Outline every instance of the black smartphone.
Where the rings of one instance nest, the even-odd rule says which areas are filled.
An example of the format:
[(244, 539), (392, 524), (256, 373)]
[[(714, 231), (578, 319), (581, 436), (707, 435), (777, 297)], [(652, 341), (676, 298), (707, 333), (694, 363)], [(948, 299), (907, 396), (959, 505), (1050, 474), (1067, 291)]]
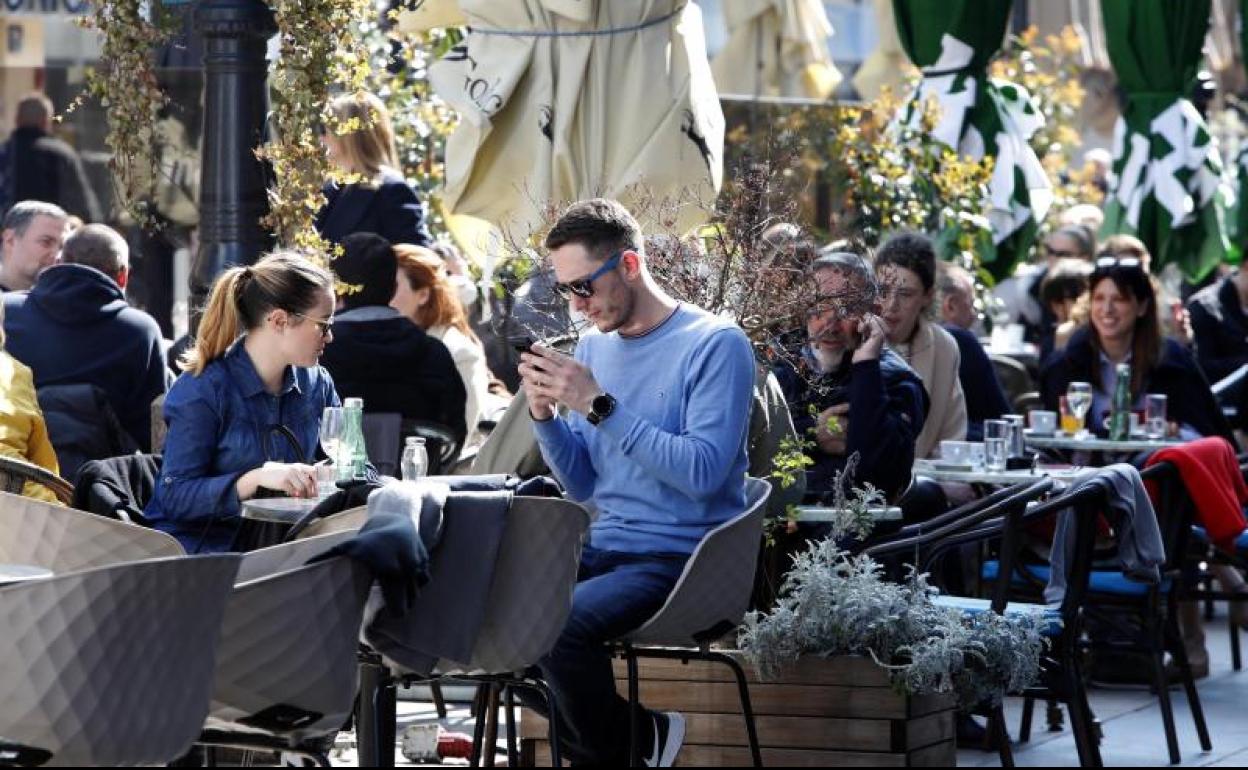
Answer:
[(508, 341), (509, 345), (518, 353), (530, 353), (532, 347), (536, 342), (533, 337), (527, 335), (509, 336)]

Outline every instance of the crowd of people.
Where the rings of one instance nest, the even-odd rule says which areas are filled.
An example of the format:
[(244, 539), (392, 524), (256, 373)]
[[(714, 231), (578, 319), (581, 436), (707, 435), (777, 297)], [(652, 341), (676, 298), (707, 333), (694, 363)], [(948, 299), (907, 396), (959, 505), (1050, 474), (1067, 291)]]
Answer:
[[(1131, 364), (1130, 399), (1137, 408), (1151, 392), (1168, 395), (1171, 436), (1238, 438), (1223, 409), (1248, 397), (1248, 277), (1237, 267), (1193, 294), (1185, 307), (1150, 275), (1147, 247), (1127, 235), (1098, 242), (1082, 206), (1043, 239), (1040, 258), (986, 296), (966, 268), (942, 262), (930, 236), (912, 232), (895, 233), (872, 252), (838, 245), (797, 249), (795, 265), (815, 292), (789, 354), (764, 365), (736, 324), (671, 296), (649, 271), (642, 228), (620, 203), (597, 198), (568, 207), (546, 237), (552, 294), (591, 327), (569, 354), (548, 343), (525, 344), (515, 373), (522, 391), (512, 407), (545, 466), (573, 500), (592, 502), (599, 513), (583, 555), (569, 623), (541, 668), (561, 703), (561, 727), (572, 756), (584, 761), (620, 761), (627, 755), (628, 704), (618, 697), (605, 645), (658, 610), (705, 533), (744, 511), (746, 470), (757, 474), (751, 414), (768, 374), (774, 374), (787, 420), (811, 461), (804, 478), (806, 496), (821, 501), (841, 485), (870, 483), (914, 521), (948, 510), (966, 491), (913, 473), (915, 460), (936, 456), (943, 441), (982, 439), (985, 422), (1017, 410), (981, 340), (984, 319), (1018, 323), (1039, 352), (1033, 368), (1040, 402), (1054, 410), (1071, 381), (1089, 381), (1095, 390), (1087, 428), (1102, 433), (1119, 363)], [(10, 204), (1, 224), (0, 452), (69, 477), (87, 460), (129, 452), (164, 453), (145, 519), (197, 553), (232, 549), (242, 503), (262, 493), (314, 497), (322, 411), (358, 396), (368, 409), (439, 424), (462, 440), (476, 432), (488, 405), (504, 400), (472, 318), (473, 293), (457, 255), (430, 235), (422, 202), (399, 171), (390, 119), (376, 96), (337, 98), (332, 112), (353, 131), (323, 137), (329, 158), (356, 182), (327, 184), (317, 228), (341, 252), (325, 266), (280, 248), (250, 265), (231, 267), (216, 280), (193, 337), (170, 351), (154, 320), (126, 301), (130, 254), (125, 239), (104, 223), (75, 221), (56, 201), (23, 198)], [(652, 762), (669, 763), (683, 738), (680, 715), (646, 712), (641, 736)], [(51, 492), (31, 483), (24, 492), (52, 500)]]

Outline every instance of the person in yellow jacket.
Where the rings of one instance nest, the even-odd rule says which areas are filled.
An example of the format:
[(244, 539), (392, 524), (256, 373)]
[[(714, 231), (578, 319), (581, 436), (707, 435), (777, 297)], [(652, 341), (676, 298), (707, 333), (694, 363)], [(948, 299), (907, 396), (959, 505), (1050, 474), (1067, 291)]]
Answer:
[[(54, 473), (59, 473), (58, 461), (49, 437), (45, 421), (37, 401), (32, 371), (4, 350), (3, 306), (0, 302), (0, 456), (11, 457), (36, 464)], [(54, 503), (60, 502), (52, 491), (38, 483), (27, 481), (22, 489), (23, 496)]]

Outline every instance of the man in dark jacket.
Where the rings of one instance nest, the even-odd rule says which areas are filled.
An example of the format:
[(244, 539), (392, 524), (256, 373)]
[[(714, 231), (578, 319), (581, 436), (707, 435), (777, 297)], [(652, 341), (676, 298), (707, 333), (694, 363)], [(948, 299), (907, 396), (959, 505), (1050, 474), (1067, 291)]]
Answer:
[(992, 363), (979, 340), (971, 331), (949, 324), (941, 325), (956, 341), (960, 353), (959, 376), (967, 407), (967, 441), (983, 441), (983, 421), (990, 419), (998, 419), (1003, 415), (1010, 412), (1011, 408)]
[(1189, 299), (1188, 306), (1198, 362), (1206, 375), (1213, 382), (1223, 379), (1248, 362), (1248, 319), (1243, 308), (1248, 302), (1248, 271), (1241, 265), (1231, 274), (1197, 292)]
[(3, 176), (10, 201), (38, 200), (56, 204), (88, 223), (101, 221), (102, 217), (98, 201), (89, 183), (80, 157), (72, 147), (49, 133), (53, 111), (51, 101), (40, 92), (23, 97), (17, 104), (15, 128), (7, 142), (0, 146), (0, 162), (4, 167)]
[(807, 469), (807, 492), (818, 497), (832, 491), (836, 473), (844, 468), (849, 458), (856, 453), (859, 459), (852, 485), (873, 484), (891, 501), (900, 496), (910, 482), (916, 439), (923, 426), (928, 408), (928, 397), (920, 379), (899, 356), (886, 347), (879, 319), (871, 312), (876, 299), (873, 275), (863, 259), (854, 254), (836, 253), (820, 257), (811, 266), (820, 298), (808, 314), (807, 331), (810, 341), (797, 365), (780, 365), (776, 373), (789, 404), (797, 433), (816, 445), (806, 450), (814, 464)]
[(44, 270), (31, 290), (5, 295), (5, 325), (9, 352), (33, 370), (36, 388), (53, 385), (90, 384), (102, 390), (125, 431), (145, 451), (150, 449), (152, 401), (167, 390), (169, 376), (165, 367), (159, 327), (149, 315), (127, 304), (123, 291), (129, 276), (128, 246), (121, 235), (107, 226), (95, 224), (80, 228), (65, 241), (61, 263)]
[(342, 285), (339, 312), (335, 319), (333, 339), (326, 347), (320, 362), (331, 373), (340, 397), (363, 397), (366, 412), (397, 412), (405, 418), (427, 420), (443, 424), (462, 438), (466, 432), (464, 417), (466, 391), (447, 347), (389, 305), (397, 285), (398, 262), (388, 240), (372, 233), (354, 233), (342, 241), (344, 253), (330, 264)]

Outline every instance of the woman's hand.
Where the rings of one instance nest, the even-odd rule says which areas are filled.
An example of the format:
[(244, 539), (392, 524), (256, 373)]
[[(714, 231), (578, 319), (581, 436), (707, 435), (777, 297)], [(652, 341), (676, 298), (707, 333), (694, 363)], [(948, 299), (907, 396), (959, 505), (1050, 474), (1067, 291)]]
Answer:
[(262, 467), (252, 470), (240, 477), (236, 483), (236, 488), (240, 501), (254, 497), (259, 487), (284, 493), (292, 497), (301, 498), (313, 498), (317, 496), (316, 472), (313, 466), (299, 463), (286, 463), (266, 462)]

